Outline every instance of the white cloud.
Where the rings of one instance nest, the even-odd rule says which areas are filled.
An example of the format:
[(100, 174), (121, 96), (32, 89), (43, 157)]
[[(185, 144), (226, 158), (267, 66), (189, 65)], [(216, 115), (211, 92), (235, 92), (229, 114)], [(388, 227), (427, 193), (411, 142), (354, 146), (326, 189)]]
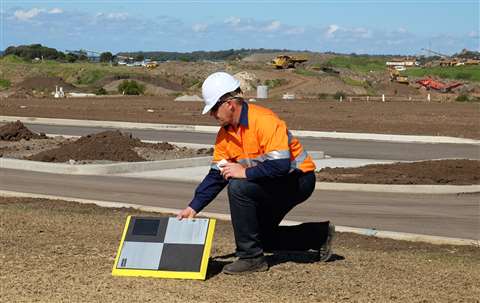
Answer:
[(207, 30), (208, 29), (208, 25), (206, 24), (201, 24), (197, 23), (199, 24), (195, 24), (192, 26), (192, 30), (195, 32), (203, 32)]
[(339, 26), (335, 24), (330, 24), (332, 25), (329, 25), (326, 31), (326, 36), (329, 37), (333, 37), (335, 32), (337, 32), (338, 31), (340, 27)]
[(267, 25), (264, 29), (265, 31), (270, 32), (278, 30), (280, 28), (281, 24), (279, 21), (272, 21), (271, 23)]
[(33, 18), (40, 14), (40, 13), (45, 12), (45, 9), (33, 8), (29, 10), (17, 10), (14, 12), (14, 16), (17, 20), (22, 21), (28, 21)]
[(479, 38), (480, 36), (478, 31), (472, 31), (468, 33), (468, 37), (473, 38)]
[(224, 23), (230, 24), (230, 25), (235, 27), (238, 26), (241, 21), (242, 20), (238, 17), (237, 17), (232, 16), (224, 20)]
[(47, 12), (50, 14), (59, 14), (63, 13), (63, 10), (59, 8), (54, 8), (50, 10)]

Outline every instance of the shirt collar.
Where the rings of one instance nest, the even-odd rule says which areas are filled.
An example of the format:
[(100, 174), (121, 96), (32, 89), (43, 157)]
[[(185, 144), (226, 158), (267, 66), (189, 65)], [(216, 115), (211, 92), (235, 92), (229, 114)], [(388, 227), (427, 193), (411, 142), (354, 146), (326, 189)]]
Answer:
[(244, 126), (244, 127), (248, 128), (248, 106), (247, 102), (243, 102), (242, 104), (242, 108), (240, 117), (239, 124)]
[[(243, 102), (239, 121), (239, 125), (241, 125), (245, 127), (246, 128), (248, 128), (248, 106), (247, 102)], [(224, 125), (224, 129), (228, 131), (230, 125), (226, 125), (225, 127)]]

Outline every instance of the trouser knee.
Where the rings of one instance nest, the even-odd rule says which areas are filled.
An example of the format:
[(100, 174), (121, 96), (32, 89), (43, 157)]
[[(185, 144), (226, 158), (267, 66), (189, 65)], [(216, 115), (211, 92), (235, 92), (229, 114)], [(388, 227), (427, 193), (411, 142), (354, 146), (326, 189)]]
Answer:
[(256, 184), (255, 184), (244, 179), (233, 179), (229, 181), (228, 188), (228, 195), (231, 202), (234, 202), (238, 200), (252, 199), (255, 195)]

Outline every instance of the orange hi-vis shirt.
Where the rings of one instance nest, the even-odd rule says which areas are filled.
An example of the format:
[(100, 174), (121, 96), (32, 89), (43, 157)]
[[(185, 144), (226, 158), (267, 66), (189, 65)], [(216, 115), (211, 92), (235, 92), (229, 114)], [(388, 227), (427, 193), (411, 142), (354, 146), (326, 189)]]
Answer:
[(239, 126), (236, 131), (231, 125), (220, 128), (216, 140), (213, 159), (210, 171), (196, 189), (195, 194), (189, 205), (198, 213), (211, 202), (230, 181), (224, 179), (217, 164), (224, 159), (230, 162), (237, 162), (247, 167), (246, 172), (247, 180), (252, 181), (259, 180), (263, 178), (273, 178), (285, 176), (294, 171), (310, 172), (315, 170), (315, 165), (312, 159), (304, 149), (298, 140), (291, 135), (286, 126), (285, 122), (270, 110), (260, 106), (243, 103), (240, 117)]
[(233, 162), (239, 163), (247, 167), (246, 173), (248, 179), (255, 179), (258, 177), (271, 176), (268, 171), (274, 169), (271, 164), (283, 162), (288, 159), (290, 165), (287, 173), (296, 169), (306, 172), (314, 171), (316, 167), (311, 157), (303, 147), (297, 138), (293, 137), (288, 130), (285, 122), (269, 109), (256, 105), (243, 103), (240, 119), (240, 124), (236, 131), (232, 126), (222, 127), (219, 131), (217, 136), (211, 168), (218, 169), (217, 163), (223, 159)]

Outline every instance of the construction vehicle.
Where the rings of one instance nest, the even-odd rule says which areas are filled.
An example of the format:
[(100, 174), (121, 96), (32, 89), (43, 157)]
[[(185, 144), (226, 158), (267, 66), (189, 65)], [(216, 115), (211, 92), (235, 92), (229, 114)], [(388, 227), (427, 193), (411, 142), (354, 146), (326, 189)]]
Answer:
[(153, 69), (159, 66), (159, 64), (158, 63), (154, 61), (152, 61), (145, 63), (144, 67), (145, 66), (148, 69)]
[(303, 63), (307, 61), (308, 61), (308, 59), (304, 57), (298, 57), (287, 55), (279, 55), (271, 61), (271, 65), (275, 66), (278, 69), (283, 69), (294, 68)]
[(408, 76), (402, 75), (399, 70), (395, 69), (396, 68), (391, 68), (390, 71), (390, 81), (404, 84), (409, 84), (409, 81)]
[(455, 88), (460, 86), (464, 84), (459, 82), (451, 83), (446, 83), (427, 77), (428, 78), (421, 79), (417, 81), (416, 82), (416, 83), (421, 85), (427, 89), (428, 90), (432, 89), (435, 90), (445, 93), (450, 91)]

